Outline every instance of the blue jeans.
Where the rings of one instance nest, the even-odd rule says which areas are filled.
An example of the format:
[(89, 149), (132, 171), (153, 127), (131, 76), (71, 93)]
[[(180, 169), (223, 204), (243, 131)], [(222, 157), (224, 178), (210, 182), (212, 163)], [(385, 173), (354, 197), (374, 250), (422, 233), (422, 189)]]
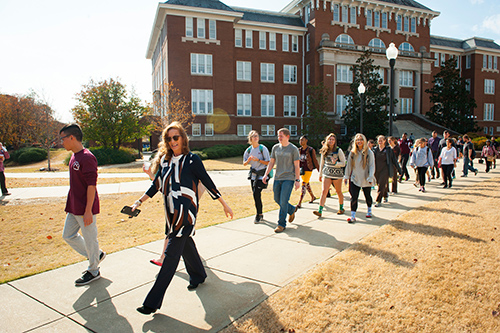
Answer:
[(473, 161), (469, 159), (469, 157), (465, 155), (463, 159), (463, 173), (464, 175), (468, 175), (468, 171), (475, 172), (476, 170), (473, 166)]
[(276, 180), (275, 178), (273, 185), (274, 199), (276, 203), (280, 206), (278, 224), (283, 227), (286, 227), (286, 218), (287, 214), (291, 215), (295, 212), (295, 207), (289, 203), (290, 196), (294, 186), (294, 180)]

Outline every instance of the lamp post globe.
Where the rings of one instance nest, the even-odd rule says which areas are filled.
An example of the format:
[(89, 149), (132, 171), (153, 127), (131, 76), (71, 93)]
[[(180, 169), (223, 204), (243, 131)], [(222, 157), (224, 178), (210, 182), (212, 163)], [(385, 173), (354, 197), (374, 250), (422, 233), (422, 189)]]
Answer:
[(363, 83), (359, 83), (361, 84), (358, 87), (358, 92), (360, 96), (360, 133), (363, 133), (363, 105), (364, 103), (363, 96), (364, 92), (365, 94), (366, 88)]
[(394, 43), (390, 43), (388, 48), (386, 50), (386, 56), (389, 61), (391, 71), (390, 76), (390, 101), (389, 124), (389, 136), (392, 136), (393, 132), (393, 125), (394, 103), (394, 84), (395, 86), (394, 69), (395, 63), (399, 52)]

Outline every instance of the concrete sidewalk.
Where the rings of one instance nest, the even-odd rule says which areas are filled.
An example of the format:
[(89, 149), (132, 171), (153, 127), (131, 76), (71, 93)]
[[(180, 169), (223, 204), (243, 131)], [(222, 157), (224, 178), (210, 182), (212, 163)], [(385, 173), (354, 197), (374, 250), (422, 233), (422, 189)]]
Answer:
[(457, 178), (452, 189), (444, 189), (439, 185), (440, 181), (434, 180), (426, 186), (427, 192), (421, 193), (413, 186), (411, 181), (400, 184), (398, 194), (390, 197), (388, 204), (373, 208), (374, 217), (370, 219), (365, 218), (366, 206), (362, 199), (359, 207), (357, 222), (351, 225), (346, 222), (349, 212), (349, 194), (345, 196), (346, 215), (336, 216), (338, 204), (336, 197), (327, 200), (326, 213), (319, 219), (311, 213), (317, 208), (317, 204), (305, 204), (298, 212), (294, 223), (289, 225), (284, 233), (275, 234), (273, 230), (276, 225), (278, 211), (265, 213), (265, 223), (253, 225), (253, 216), (198, 230), (195, 239), (208, 273), (208, 280), (194, 291), (187, 291), (188, 277), (182, 262), (179, 266), (176, 275), (167, 291), (162, 308), (153, 315), (145, 316), (134, 310), (141, 304), (152, 285), (159, 268), (149, 263), (149, 259), (159, 257), (164, 240), (157, 241), (110, 254), (101, 264), (102, 279), (83, 287), (75, 287), (74, 282), (88, 266), (86, 261), (0, 285), (0, 315), (2, 332), (20, 332), (24, 331), (45, 332), (185, 332), (218, 331), (249, 311), (269, 296), (322, 262), (327, 260), (404, 212), (428, 203), (463, 188), (500, 175), (500, 169), (494, 169), (489, 175), (481, 171), (477, 176), (471, 175), (467, 178)]

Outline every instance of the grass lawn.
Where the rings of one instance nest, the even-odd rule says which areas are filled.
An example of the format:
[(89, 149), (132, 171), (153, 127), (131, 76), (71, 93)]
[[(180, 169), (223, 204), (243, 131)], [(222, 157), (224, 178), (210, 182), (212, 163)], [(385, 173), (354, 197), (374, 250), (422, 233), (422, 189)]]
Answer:
[(499, 277), (500, 237), (500, 212), (498, 208), (500, 188), (499, 178), (478, 184), (473, 188), (463, 189), (420, 208), (409, 211), (326, 262), (321, 264), (270, 297), (224, 331), (229, 332), (500, 332), (500, 281)]

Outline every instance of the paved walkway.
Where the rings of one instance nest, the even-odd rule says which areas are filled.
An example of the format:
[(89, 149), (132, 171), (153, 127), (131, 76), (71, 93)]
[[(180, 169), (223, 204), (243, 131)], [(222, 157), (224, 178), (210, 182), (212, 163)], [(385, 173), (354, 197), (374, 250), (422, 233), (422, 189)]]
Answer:
[[(390, 197), (390, 203), (374, 209), (374, 219), (363, 218), (367, 208), (362, 201), (360, 205), (358, 222), (354, 224), (346, 224), (347, 215), (336, 216), (337, 199), (327, 199), (327, 208), (323, 218), (318, 219), (311, 212), (317, 208), (317, 204), (305, 204), (298, 212), (294, 223), (289, 225), (284, 233), (278, 234), (273, 233), (278, 213), (274, 211), (265, 214), (265, 223), (253, 225), (253, 217), (241, 218), (219, 225), (198, 230), (195, 239), (208, 273), (208, 280), (194, 291), (187, 291), (188, 279), (183, 263), (179, 265), (178, 271), (167, 291), (162, 308), (155, 315), (143, 316), (135, 310), (142, 302), (153, 283), (159, 269), (148, 261), (158, 256), (163, 244), (162, 240), (110, 254), (101, 264), (101, 279), (87, 286), (75, 288), (74, 281), (87, 268), (87, 262), (82, 262), (0, 285), (0, 332), (21, 332), (25, 331), (42, 332), (187, 332), (218, 331), (249, 311), (270, 296), (320, 263), (330, 259), (338, 253), (408, 210), (427, 204), (445, 195), (487, 179), (500, 176), (500, 168), (488, 174), (484, 173), (484, 166), (480, 166), (481, 170), (478, 176), (471, 175), (467, 178), (456, 178), (453, 189), (442, 189), (435, 180), (428, 184), (426, 193), (419, 193), (410, 182), (403, 183), (398, 194)], [(349, 198), (347, 194), (346, 203), (349, 207)], [(217, 179), (218, 187), (224, 187)]]

